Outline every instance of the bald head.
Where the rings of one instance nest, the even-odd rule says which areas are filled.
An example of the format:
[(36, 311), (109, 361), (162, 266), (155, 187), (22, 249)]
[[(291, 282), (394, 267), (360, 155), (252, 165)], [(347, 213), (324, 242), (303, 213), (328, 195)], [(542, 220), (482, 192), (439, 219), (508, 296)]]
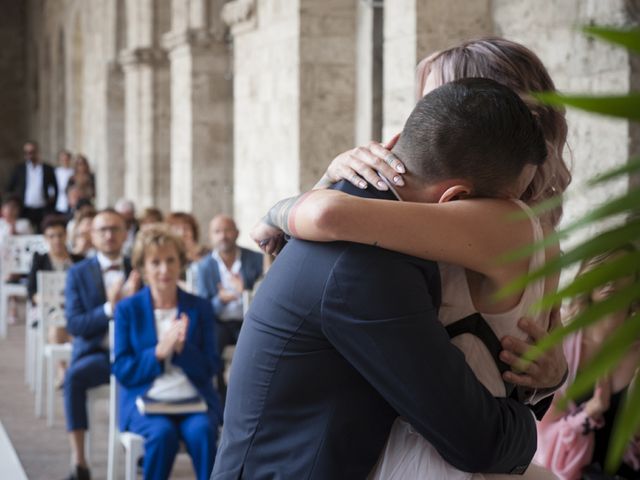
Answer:
[(236, 243), (239, 232), (234, 220), (229, 215), (219, 214), (212, 219), (209, 225), (209, 236), (213, 249), (222, 254), (229, 254), (234, 252), (237, 248)]

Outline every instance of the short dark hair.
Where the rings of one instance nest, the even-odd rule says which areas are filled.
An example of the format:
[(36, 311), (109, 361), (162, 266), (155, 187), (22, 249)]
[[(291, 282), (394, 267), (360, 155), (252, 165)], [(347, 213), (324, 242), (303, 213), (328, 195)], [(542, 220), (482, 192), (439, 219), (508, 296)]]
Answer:
[(466, 78), (445, 84), (426, 95), (419, 101), (406, 123), (394, 150), (410, 171), (420, 180), (430, 183), (452, 178), (466, 179), (472, 183), (475, 196), (494, 196), (516, 181), (526, 164), (542, 165), (547, 154), (543, 132), (530, 110), (518, 95), (509, 88), (493, 80), (482, 78)]
[(51, 214), (46, 216), (43, 220), (41, 224), (41, 231), (44, 232), (49, 228), (56, 227), (60, 227), (66, 231), (66, 227), (67, 223), (65, 217), (61, 215)]

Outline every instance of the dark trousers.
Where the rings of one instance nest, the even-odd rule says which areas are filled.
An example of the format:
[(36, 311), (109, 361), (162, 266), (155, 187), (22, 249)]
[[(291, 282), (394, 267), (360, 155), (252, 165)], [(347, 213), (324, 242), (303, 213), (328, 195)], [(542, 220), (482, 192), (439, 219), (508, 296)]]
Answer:
[(86, 401), (87, 395), (87, 390), (109, 382), (110, 369), (109, 354), (105, 352), (96, 352), (84, 356), (73, 361), (68, 368), (65, 376), (64, 391), (64, 402), (67, 431), (88, 430), (87, 407)]
[(33, 228), (36, 233), (42, 233), (40, 228), (42, 221), (47, 214), (52, 213), (49, 209), (45, 207), (41, 208), (35, 208), (23, 207), (22, 212), (22, 216), (30, 221)]
[[(231, 345), (236, 345), (242, 324), (242, 320), (226, 320), (224, 321), (216, 320), (216, 331), (218, 352), (221, 357), (225, 347)], [(224, 379), (224, 360), (221, 363), (221, 369), (218, 375), (218, 389), (222, 404), (224, 406), (226, 395), (227, 386)]]

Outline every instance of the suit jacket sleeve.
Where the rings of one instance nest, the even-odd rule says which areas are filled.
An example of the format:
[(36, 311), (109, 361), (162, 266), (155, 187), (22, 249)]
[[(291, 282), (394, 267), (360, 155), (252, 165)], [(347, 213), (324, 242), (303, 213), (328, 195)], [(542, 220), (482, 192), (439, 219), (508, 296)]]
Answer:
[[(439, 292), (439, 274), (434, 263), (428, 271), (416, 266), (413, 260), (388, 262), (390, 254), (376, 250), (374, 263), (371, 254), (350, 254), (338, 262), (326, 286), (322, 307), (322, 328), (327, 337), (337, 349), (386, 400), (403, 417), (438, 450), (449, 463), (462, 470), (472, 472), (522, 473), (536, 451), (536, 431), (533, 416), (527, 407), (511, 399), (496, 399), (478, 381), (466, 363), (463, 354), (452, 344), (438, 318), (430, 292)], [(362, 278), (367, 278), (366, 288), (362, 288)], [(359, 247), (360, 252), (366, 251), (366, 247)]]
[(155, 345), (138, 351), (134, 349), (131, 337), (132, 333), (131, 323), (137, 320), (135, 312), (129, 301), (125, 305), (121, 302), (116, 307), (115, 311), (114, 352), (115, 358), (113, 366), (113, 373), (123, 386), (130, 388), (151, 383), (163, 370), (162, 366), (155, 356)]
[(197, 321), (198, 334), (193, 336), (194, 341), (186, 341), (181, 353), (172, 355), (172, 363), (182, 368), (194, 385), (199, 386), (211, 381), (214, 375), (218, 372), (220, 365), (220, 359), (217, 353), (217, 345), (213, 323), (213, 313), (211, 307), (208, 302), (198, 302), (198, 307), (192, 311), (196, 311), (197, 319), (190, 319), (190, 321)]
[(65, 288), (65, 314), (67, 318), (67, 330), (73, 336), (78, 336), (86, 338), (91, 338), (96, 336), (103, 335), (107, 332), (109, 319), (105, 313), (103, 304), (93, 307), (87, 307), (87, 303), (83, 302), (81, 287), (82, 281), (79, 277), (79, 272), (75, 269), (70, 269), (68, 273)]

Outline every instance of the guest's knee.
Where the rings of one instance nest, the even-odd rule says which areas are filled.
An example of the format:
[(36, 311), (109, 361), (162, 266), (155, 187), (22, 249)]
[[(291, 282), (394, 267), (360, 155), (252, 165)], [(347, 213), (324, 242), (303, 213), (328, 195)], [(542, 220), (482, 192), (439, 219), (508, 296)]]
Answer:
[(168, 450), (173, 449), (177, 450), (179, 443), (179, 434), (177, 428), (169, 422), (163, 422), (153, 426), (147, 437), (146, 442), (149, 446), (155, 445), (159, 445)]

